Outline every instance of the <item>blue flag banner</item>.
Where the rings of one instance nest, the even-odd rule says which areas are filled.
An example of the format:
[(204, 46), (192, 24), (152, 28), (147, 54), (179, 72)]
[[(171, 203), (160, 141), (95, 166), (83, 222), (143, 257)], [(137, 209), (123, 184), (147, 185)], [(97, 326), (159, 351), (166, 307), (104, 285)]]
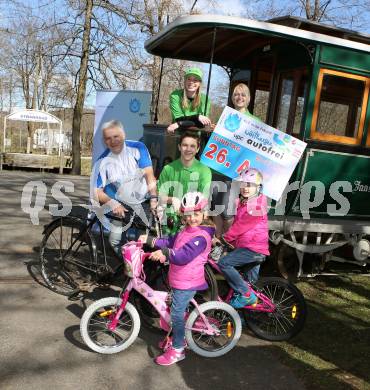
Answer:
[(101, 127), (103, 123), (112, 120), (118, 120), (122, 122), (125, 129), (127, 140), (141, 140), (143, 133), (143, 124), (150, 122), (150, 112), (151, 92), (147, 91), (131, 91), (125, 90), (121, 91), (107, 90), (98, 90), (96, 94), (95, 120), (93, 146), (93, 164), (106, 149), (102, 138)]
[(231, 178), (237, 177), (241, 171), (250, 168), (258, 169), (263, 174), (264, 182), (262, 193), (278, 202), (290, 178), (306, 147), (306, 143), (257, 120), (250, 116), (245, 115), (229, 107), (225, 107), (219, 120), (201, 156), (201, 162), (213, 169)]

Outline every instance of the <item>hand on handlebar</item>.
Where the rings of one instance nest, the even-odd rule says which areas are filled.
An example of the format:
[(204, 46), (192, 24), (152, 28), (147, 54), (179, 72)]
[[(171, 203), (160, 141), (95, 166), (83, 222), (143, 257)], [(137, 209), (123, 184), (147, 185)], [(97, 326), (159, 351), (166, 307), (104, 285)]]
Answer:
[(125, 216), (125, 212), (129, 211), (121, 204), (116, 204), (112, 209), (112, 213), (116, 216), (124, 218)]
[(166, 261), (166, 257), (161, 250), (157, 250), (157, 251), (152, 252), (149, 258), (154, 261), (161, 261), (159, 262), (164, 263)]

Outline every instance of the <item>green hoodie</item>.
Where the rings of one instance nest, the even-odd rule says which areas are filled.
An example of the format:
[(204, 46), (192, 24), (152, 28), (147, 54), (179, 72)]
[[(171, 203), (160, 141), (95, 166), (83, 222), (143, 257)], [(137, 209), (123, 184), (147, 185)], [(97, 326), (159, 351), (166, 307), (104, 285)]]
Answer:
[(172, 116), (173, 121), (175, 121), (179, 118), (195, 115), (201, 114), (202, 115), (208, 116), (210, 111), (210, 107), (211, 103), (209, 98), (207, 104), (207, 110), (205, 110), (205, 106), (206, 96), (205, 94), (201, 93), (201, 103), (199, 107), (194, 110), (193, 111), (191, 103), (187, 109), (182, 108), (181, 103), (183, 98), (184, 90), (174, 90), (170, 95), (170, 108)]

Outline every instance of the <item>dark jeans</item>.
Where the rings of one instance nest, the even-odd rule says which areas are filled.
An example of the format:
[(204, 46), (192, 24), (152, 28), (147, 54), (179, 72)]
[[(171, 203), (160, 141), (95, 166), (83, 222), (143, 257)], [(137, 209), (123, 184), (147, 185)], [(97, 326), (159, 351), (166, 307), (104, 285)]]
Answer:
[[(243, 279), (239, 272), (234, 267), (240, 266), (257, 261), (262, 262), (266, 256), (252, 251), (246, 248), (239, 248), (234, 250), (230, 253), (221, 259), (218, 264), (227, 281), (234, 291), (239, 293), (244, 294), (248, 292), (248, 287), (246, 283)], [(248, 279), (250, 282), (254, 282), (258, 280), (258, 277), (260, 265), (258, 264), (248, 271)]]
[(185, 322), (184, 315), (190, 301), (195, 295), (196, 291), (192, 290), (188, 290), (172, 289), (172, 298), (171, 313), (172, 331), (173, 339), (172, 343), (174, 348), (184, 348), (185, 326)]

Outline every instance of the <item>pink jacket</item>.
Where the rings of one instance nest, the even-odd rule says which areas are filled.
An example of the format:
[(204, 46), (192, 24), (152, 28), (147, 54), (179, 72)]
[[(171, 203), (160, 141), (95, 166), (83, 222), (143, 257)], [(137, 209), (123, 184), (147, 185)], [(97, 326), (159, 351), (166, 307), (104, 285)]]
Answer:
[(237, 248), (246, 248), (258, 253), (269, 255), (268, 229), (267, 206), (267, 201), (265, 196), (262, 194), (257, 197), (251, 199), (246, 202), (242, 202), (238, 200), (237, 211), (232, 225), (224, 236), (225, 240), (233, 245)]
[(177, 265), (173, 263), (170, 263), (169, 276), (169, 283), (172, 288), (187, 290), (199, 287), (203, 285), (207, 285), (204, 273), (204, 266), (207, 261), (208, 255), (211, 249), (211, 235), (199, 227), (194, 228), (187, 226), (184, 230), (180, 231), (176, 238), (173, 249), (179, 249), (194, 237), (200, 236), (204, 237), (207, 243), (207, 248), (190, 262), (184, 265)]

